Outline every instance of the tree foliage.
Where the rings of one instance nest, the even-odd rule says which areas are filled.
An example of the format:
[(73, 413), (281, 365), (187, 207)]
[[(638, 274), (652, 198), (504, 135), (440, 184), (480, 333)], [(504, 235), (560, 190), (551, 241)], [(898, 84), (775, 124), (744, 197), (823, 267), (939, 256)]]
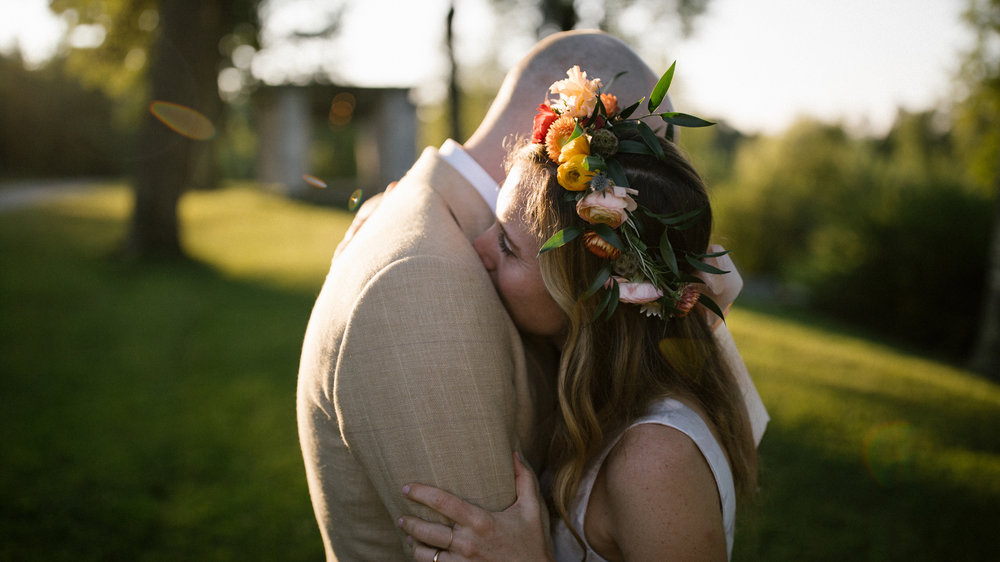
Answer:
[(967, 94), (957, 107), (956, 133), (963, 147), (964, 162), (970, 178), (993, 202), (993, 224), (988, 253), (988, 269), (986, 275), (986, 289), (982, 301), (983, 316), (976, 346), (970, 361), (974, 369), (1000, 381), (1000, 129), (997, 125), (1000, 121), (1000, 0), (969, 0), (965, 19), (976, 35), (975, 47), (966, 54), (961, 77)]
[(967, 304), (971, 295), (981, 294), (991, 210), (985, 195), (964, 179), (956, 163), (956, 148), (940, 113), (900, 113), (892, 130), (881, 139), (858, 138), (846, 133), (840, 126), (808, 121), (798, 123), (782, 135), (749, 140), (739, 146), (732, 176), (715, 189), (717, 234), (748, 278), (771, 279), (803, 290), (811, 304), (834, 315), (956, 358), (968, 352), (976, 332), (979, 311)]

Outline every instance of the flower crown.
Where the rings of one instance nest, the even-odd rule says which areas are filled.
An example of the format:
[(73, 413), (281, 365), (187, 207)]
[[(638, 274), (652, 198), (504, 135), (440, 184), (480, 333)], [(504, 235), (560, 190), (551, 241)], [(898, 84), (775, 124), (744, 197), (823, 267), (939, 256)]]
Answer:
[[(549, 158), (557, 164), (557, 182), (568, 191), (567, 198), (576, 202), (576, 213), (588, 224), (564, 228), (549, 238), (539, 251), (539, 255), (581, 237), (587, 249), (607, 261), (581, 298), (602, 293), (594, 316), (608, 318), (621, 302), (641, 305), (645, 314), (669, 318), (686, 316), (698, 302), (722, 318), (723, 314), (717, 304), (700, 289), (706, 283), (697, 276), (679, 271), (678, 261), (682, 259), (701, 272), (712, 274), (728, 273), (701, 260), (723, 256), (728, 252), (677, 255), (669, 240), (668, 231), (690, 228), (705, 209), (666, 215), (655, 213), (636, 202), (640, 192), (629, 185), (622, 166), (614, 157), (623, 153), (651, 155), (664, 161), (665, 156), (656, 134), (642, 119), (658, 115), (667, 125), (665, 138), (670, 141), (674, 127), (703, 127), (715, 124), (685, 113), (656, 111), (666, 97), (674, 72), (675, 62), (658, 81), (649, 96), (647, 104), (648, 114), (637, 118), (630, 118), (645, 98), (619, 111), (617, 97), (603, 91), (601, 79), (590, 79), (577, 65), (568, 70), (566, 79), (555, 82), (549, 90), (559, 97), (541, 104), (534, 120), (532, 142), (543, 145)], [(658, 247), (650, 247), (642, 241), (636, 216), (639, 211), (663, 225)], [(628, 131), (642, 140), (621, 138)]]

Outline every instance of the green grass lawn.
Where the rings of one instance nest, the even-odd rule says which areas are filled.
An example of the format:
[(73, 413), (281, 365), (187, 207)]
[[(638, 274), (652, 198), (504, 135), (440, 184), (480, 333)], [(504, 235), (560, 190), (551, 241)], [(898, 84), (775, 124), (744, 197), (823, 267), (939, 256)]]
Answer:
[[(308, 498), (295, 427), (294, 390), (301, 336), (334, 248), (351, 217), (345, 212), (308, 206), (243, 187), (187, 195), (181, 204), (185, 242), (195, 264), (129, 265), (109, 258), (124, 232), (130, 197), (124, 188), (112, 185), (89, 194), (0, 217), (0, 560), (320, 560), (322, 550)], [(1000, 524), (1000, 388), (953, 367), (927, 360), (811, 319), (760, 306), (736, 308), (729, 323), (773, 418), (761, 447), (761, 490), (757, 502), (740, 518), (735, 560), (989, 560), (994, 558), (992, 540)]]

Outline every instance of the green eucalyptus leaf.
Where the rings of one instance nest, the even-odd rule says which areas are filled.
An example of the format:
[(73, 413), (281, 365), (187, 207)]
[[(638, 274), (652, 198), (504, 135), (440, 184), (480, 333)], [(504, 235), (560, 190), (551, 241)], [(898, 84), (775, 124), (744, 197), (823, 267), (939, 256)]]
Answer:
[(608, 291), (609, 295), (609, 301), (607, 304), (607, 309), (604, 317), (605, 320), (609, 319), (616, 309), (618, 305), (620, 297), (620, 291), (617, 283), (613, 282), (610, 290)]
[(575, 125), (573, 132), (567, 140), (566, 143), (568, 143), (584, 134), (584, 130), (580, 126), (579, 121)]
[(702, 292), (699, 296), (698, 303), (706, 307), (715, 314), (725, 323), (725, 317), (723, 312), (714, 300)]
[(617, 117), (623, 120), (628, 118), (639, 106), (645, 99), (644, 97), (638, 101), (620, 111)]
[(620, 140), (618, 146), (618, 152), (624, 153), (652, 155), (652, 152), (644, 143), (633, 140)]
[(655, 134), (649, 126), (642, 122), (638, 122), (637, 128), (644, 142), (658, 159), (663, 160), (665, 159), (665, 155), (663, 149), (658, 140)]
[(599, 291), (606, 284), (612, 273), (610, 264), (601, 268), (596, 276), (581, 297), (583, 299), (588, 298)]
[(702, 207), (697, 209), (683, 213), (665, 214), (660, 214), (647, 210), (646, 209), (646, 214), (651, 217), (656, 219), (663, 224), (672, 226), (686, 222), (698, 216), (706, 209)]
[(621, 71), (616, 73), (612, 78), (607, 84), (603, 86), (602, 91), (609, 91), (618, 78), (626, 74), (629, 71)]
[(715, 123), (689, 114), (674, 112), (668, 112), (659, 114), (662, 120), (672, 125), (691, 128), (704, 127), (715, 125)]
[(675, 276), (679, 274), (679, 269), (675, 253), (669, 240), (668, 230), (664, 229), (660, 239), (660, 245), (659, 247), (661, 256)]
[(650, 113), (654, 113), (665, 97), (670, 86), (674, 72), (676, 63), (675, 61), (661, 77), (655, 86), (649, 97), (648, 108)]
[(591, 226), (593, 226), (593, 230), (604, 240), (616, 248), (621, 251), (625, 251), (625, 245), (614, 229), (605, 224), (596, 224)]
[(729, 271), (725, 271), (705, 263), (687, 254), (686, 259), (692, 266), (701, 271), (711, 274), (724, 274), (729, 273)]
[(628, 188), (629, 184), (622, 165), (616, 160), (612, 158), (605, 161), (607, 168), (607, 175), (611, 178), (615, 185)]
[(715, 258), (724, 256), (730, 253), (727, 249), (722, 251), (702, 254), (695, 256), (697, 259)]
[(561, 230), (548, 239), (539, 250), (538, 255), (562, 246), (583, 234), (583, 228), (573, 226)]

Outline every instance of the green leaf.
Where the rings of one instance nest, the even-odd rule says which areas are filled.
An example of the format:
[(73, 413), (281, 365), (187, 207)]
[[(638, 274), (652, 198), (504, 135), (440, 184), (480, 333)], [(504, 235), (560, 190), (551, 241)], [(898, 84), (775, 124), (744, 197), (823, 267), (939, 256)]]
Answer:
[(669, 240), (668, 234), (668, 230), (664, 229), (660, 239), (660, 245), (659, 247), (661, 256), (675, 276), (679, 274), (679, 269), (675, 253)]
[(546, 252), (564, 245), (583, 234), (583, 229), (576, 227), (568, 227), (562, 230), (561, 230), (548, 239), (539, 250), (538, 255), (540, 255)]
[(715, 258), (724, 256), (730, 253), (727, 249), (722, 251), (702, 254), (695, 256), (698, 259)]
[(601, 317), (602, 312), (606, 309), (611, 302), (612, 294), (612, 290), (603, 291), (597, 307), (595, 309), (591, 323), (596, 323)]
[(650, 128), (649, 126), (642, 122), (639, 122), (637, 128), (644, 142), (658, 159), (663, 160), (665, 159), (665, 155), (661, 146), (654, 132)]
[(725, 323), (725, 318), (724, 314), (718, 305), (710, 297), (703, 293), (699, 295), (698, 303), (704, 306), (717, 315)]
[(584, 130), (580, 126), (579, 122), (576, 122), (573, 132), (567, 140), (566, 143), (567, 145), (571, 141), (579, 137), (584, 134)]
[(701, 271), (711, 274), (724, 274), (729, 273), (729, 271), (725, 271), (705, 263), (697, 259), (690, 255), (686, 255), (686, 259), (692, 266)]
[(619, 77), (625, 75), (629, 71), (620, 71), (612, 77), (612, 78), (607, 84), (602, 87), (602, 92), (608, 92)]
[(587, 170), (593, 171), (597, 171), (604, 170), (607, 168), (605, 159), (598, 155), (591, 155), (585, 158), (585, 166)]
[(706, 209), (702, 207), (695, 210), (683, 213), (666, 214), (660, 214), (644, 209), (647, 215), (656, 219), (663, 224), (672, 226), (683, 223), (697, 217)]
[(608, 292), (610, 296), (606, 311), (604, 318), (605, 320), (609, 319), (616, 309), (618, 305), (620, 297), (620, 291), (617, 283), (613, 281), (611, 289)]
[(618, 146), (618, 152), (636, 154), (642, 154), (651, 155), (652, 153), (648, 147), (642, 142), (631, 140), (620, 140)]
[(683, 113), (673, 112), (668, 112), (666, 113), (659, 114), (663, 121), (676, 126), (694, 128), (711, 126), (716, 124), (714, 123), (695, 116)]
[(655, 86), (649, 97), (648, 108), (650, 113), (654, 113), (665, 97), (670, 86), (673, 76), (676, 63), (675, 61), (661, 77)]
[(591, 226), (593, 226), (593, 230), (604, 240), (619, 250), (625, 251), (625, 245), (615, 231), (609, 226), (605, 224), (596, 224)]
[(581, 299), (589, 298), (603, 287), (611, 275), (611, 269), (610, 265), (605, 265), (598, 273), (585, 292), (581, 295)]
[(644, 97), (638, 101), (627, 107), (619, 112), (618, 119), (627, 119), (639, 106), (645, 99)]
[(616, 159), (610, 159), (605, 162), (607, 166), (607, 174), (613, 181), (615, 185), (628, 188), (629, 184), (622, 165)]

